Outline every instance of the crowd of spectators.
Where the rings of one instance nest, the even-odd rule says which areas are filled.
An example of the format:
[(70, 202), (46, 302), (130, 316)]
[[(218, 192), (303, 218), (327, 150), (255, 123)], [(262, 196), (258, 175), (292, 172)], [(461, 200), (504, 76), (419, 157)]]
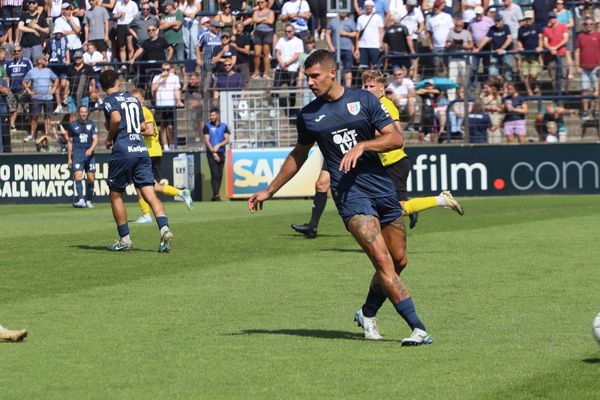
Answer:
[[(218, 107), (221, 90), (248, 88), (254, 80), (274, 88), (288, 86), (292, 94), (275, 98), (291, 118), (308, 99), (297, 100), (294, 90), (306, 86), (301, 73), (301, 61), (318, 45), (338, 54), (345, 85), (353, 86), (360, 70), (371, 68), (383, 70), (390, 77), (386, 94), (401, 110), (408, 130), (419, 132), (419, 141), (435, 143), (448, 139), (464, 137), (465, 125), (478, 127), (489, 122), (485, 136), (470, 135), (475, 142), (524, 141), (527, 131), (528, 97), (542, 95), (584, 94), (581, 104), (581, 119), (597, 118), (600, 104), (590, 98), (598, 95), (598, 67), (600, 63), (600, 7), (586, 1), (573, 6), (563, 0), (505, 0), (493, 2), (481, 0), (352, 0), (353, 11), (327, 18), (325, 0), (2, 0), (0, 43), (0, 109), (3, 149), (10, 152), (12, 136), (18, 125), (27, 127), (23, 141), (35, 141), (39, 151), (48, 146), (54, 120), (75, 120), (78, 105), (98, 106), (103, 102), (97, 79), (102, 68), (116, 68), (130, 84), (146, 89), (147, 100), (153, 102), (161, 128), (162, 143), (167, 150), (174, 145), (174, 124), (177, 108), (188, 107), (195, 120), (203, 120), (202, 111)], [(541, 106), (534, 127), (544, 141), (548, 131), (544, 121), (556, 123), (559, 136), (561, 125)], [(449, 78), (454, 85), (439, 87), (437, 78)], [(44, 116), (43, 132), (38, 132), (38, 118)], [(470, 121), (470, 114), (487, 116)], [(577, 76), (581, 83), (576, 89), (572, 83)], [(558, 101), (552, 109), (565, 109)]]

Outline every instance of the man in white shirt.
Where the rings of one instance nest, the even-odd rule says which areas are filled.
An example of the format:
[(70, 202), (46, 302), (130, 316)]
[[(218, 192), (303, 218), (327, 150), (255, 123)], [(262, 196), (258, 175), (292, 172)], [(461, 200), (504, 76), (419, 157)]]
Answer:
[[(279, 39), (275, 47), (275, 53), (277, 61), (277, 65), (275, 70), (274, 87), (280, 87), (286, 84), (290, 88), (297, 87), (298, 70), (300, 65), (299, 58), (304, 51), (304, 44), (299, 38), (295, 36), (295, 31), (293, 25), (289, 24), (285, 26), (285, 36)], [(295, 99), (296, 95), (292, 92), (289, 97), (290, 101), (290, 108), (295, 107)], [(286, 106), (281, 101), (279, 106)]]
[(415, 116), (416, 106), (416, 94), (414, 82), (409, 78), (407, 76), (407, 69), (404, 67), (395, 67), (393, 72), (394, 74), (394, 80), (387, 86), (387, 90), (392, 90), (394, 94), (393, 102), (401, 113), (408, 115), (409, 119), (409, 124), (413, 125)]
[(359, 36), (358, 48), (360, 55), (360, 61), (359, 68), (364, 69), (377, 68), (380, 61), (380, 54), (383, 49), (384, 26), (384, 22), (380, 15), (376, 14), (374, 9), (375, 3), (371, 0), (366, 0), (364, 4), (365, 13), (357, 18), (357, 29)]
[(308, 22), (311, 17), (309, 3), (305, 0), (289, 0), (283, 4), (281, 11), (280, 19), (282, 22), (291, 24), (294, 28), (296, 36), (301, 39), (304, 40), (309, 33), (308, 28)]
[[(133, 45), (133, 38), (129, 30), (129, 26), (139, 11), (137, 4), (131, 0), (118, 0), (113, 10), (112, 18), (117, 21), (116, 34), (116, 41), (119, 52), (120, 61), (123, 63), (132, 58), (134, 50)], [(121, 65), (122, 70), (126, 69), (126, 65)], [(127, 57), (127, 50), (129, 53), (129, 57)]]
[(54, 29), (58, 28), (62, 30), (68, 42), (68, 47), (71, 52), (82, 49), (82, 43), (79, 37), (81, 30), (79, 19), (71, 14), (73, 8), (71, 4), (64, 2), (62, 5), (62, 13), (61, 17), (57, 18), (54, 23)]
[(176, 107), (184, 107), (181, 98), (181, 85), (180, 80), (177, 74), (173, 73), (170, 63), (162, 63), (162, 73), (154, 77), (152, 81), (152, 93), (155, 100), (155, 105), (157, 109), (157, 115), (161, 128), (161, 140), (165, 150), (173, 149), (174, 144), (173, 124), (176, 117)]
[[(428, 19), (426, 26), (429, 42), (430, 50), (436, 53), (442, 54), (445, 48), (446, 40), (451, 29), (454, 29), (454, 22), (452, 17), (443, 11), (446, 6), (445, 0), (436, 0), (434, 4), (434, 12)], [(443, 57), (434, 57), (434, 65), (436, 70), (436, 74), (444, 74), (444, 64)]]

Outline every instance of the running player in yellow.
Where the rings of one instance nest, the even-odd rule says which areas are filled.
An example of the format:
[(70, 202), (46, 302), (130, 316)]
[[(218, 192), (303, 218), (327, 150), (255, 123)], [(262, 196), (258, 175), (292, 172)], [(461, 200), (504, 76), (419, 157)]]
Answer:
[[(161, 177), (161, 171), (160, 167), (163, 153), (159, 140), (159, 132), (152, 112), (146, 107), (142, 105), (144, 119), (146, 128), (142, 134), (152, 162), (152, 168), (155, 181), (154, 190), (158, 193), (162, 193), (169, 196), (179, 196), (183, 198), (189, 210), (193, 209), (193, 204), (189, 189), (178, 189), (170, 185), (164, 185), (160, 183)], [(143, 215), (135, 223), (152, 223), (152, 218), (150, 212), (150, 207), (142, 197), (139, 190), (137, 190), (139, 207)], [(143, 104), (146, 92), (142, 89), (135, 89), (130, 92), (136, 98)]]
[[(404, 145), (399, 149), (379, 154), (382, 163), (387, 173), (393, 181), (396, 188), (397, 194), (403, 209), (403, 215), (411, 217), (410, 227), (413, 228), (416, 223), (416, 213), (438, 206), (448, 208), (463, 216), (464, 211), (462, 207), (449, 191), (443, 191), (437, 196), (415, 198), (409, 200), (406, 185), (411, 166), (410, 161), (404, 150)], [(320, 174), (315, 185), (316, 189), (310, 222), (302, 225), (292, 224), (294, 230), (310, 238), (315, 238), (317, 234), (317, 228), (320, 217), (325, 208), (330, 177), (328, 170), (323, 169)], [(399, 112), (395, 105), (385, 96), (385, 78), (381, 72), (374, 70), (367, 70), (362, 74), (363, 89), (369, 91), (379, 98), (381, 102), (400, 129)]]

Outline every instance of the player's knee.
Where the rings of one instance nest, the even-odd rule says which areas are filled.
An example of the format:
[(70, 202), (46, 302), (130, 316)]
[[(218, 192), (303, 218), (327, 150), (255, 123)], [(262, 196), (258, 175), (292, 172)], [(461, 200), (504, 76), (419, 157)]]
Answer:
[(399, 274), (407, 267), (408, 263), (408, 258), (405, 256), (399, 260), (394, 262), (395, 270), (397, 274)]
[(328, 192), (330, 188), (329, 180), (325, 181), (318, 180), (315, 185), (315, 190), (318, 192)]

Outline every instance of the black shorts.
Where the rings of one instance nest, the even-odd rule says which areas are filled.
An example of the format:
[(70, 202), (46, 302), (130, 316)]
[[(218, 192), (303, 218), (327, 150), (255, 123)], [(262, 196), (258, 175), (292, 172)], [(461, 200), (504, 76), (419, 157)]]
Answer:
[(151, 157), (152, 166), (152, 170), (154, 178), (157, 183), (160, 183), (161, 177), (161, 164), (162, 156), (157, 156), (159, 157)]
[(407, 156), (392, 164), (384, 167), (388, 175), (392, 180), (394, 184), (399, 201), (404, 201), (408, 200), (407, 183), (408, 176), (410, 172), (411, 166), (410, 160), (408, 156)]
[(104, 40), (91, 40), (90, 42), (94, 44), (99, 52), (105, 52), (108, 48), (108, 47)]
[(274, 32), (272, 31), (268, 32), (262, 31), (256, 31), (255, 29), (253, 38), (254, 42), (254, 45), (272, 45), (273, 43)]
[[(6, 19), (11, 18), (13, 18), (20, 19), (22, 14), (22, 6), (3, 6), (2, 9), (2, 17)], [(15, 21), (11, 24), (16, 25), (17, 25), (19, 21)]]
[(117, 46), (120, 48), (126, 45), (128, 35), (129, 36), (131, 36), (131, 33), (129, 31), (129, 25), (117, 25), (116, 30), (116, 36)]
[(175, 110), (173, 109), (168, 108), (164, 109), (158, 108), (156, 110), (156, 116), (157, 122), (160, 126), (173, 125), (175, 118)]

